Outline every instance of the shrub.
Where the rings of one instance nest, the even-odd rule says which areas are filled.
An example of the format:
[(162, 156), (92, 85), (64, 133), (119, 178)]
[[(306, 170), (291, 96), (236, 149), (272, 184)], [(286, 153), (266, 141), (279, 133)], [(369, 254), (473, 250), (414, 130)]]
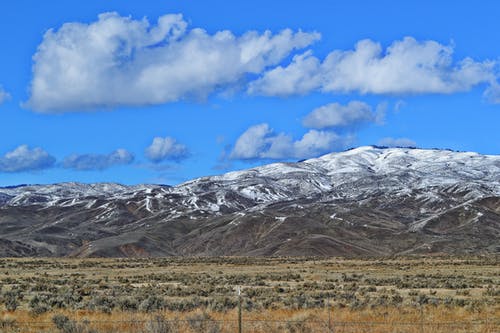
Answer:
[(37, 316), (42, 314), (50, 310), (50, 307), (48, 306), (46, 297), (44, 298), (38, 295), (36, 295), (30, 300), (29, 305), (30, 311), (32, 315)]
[(152, 312), (156, 311), (161, 310), (164, 308), (165, 304), (164, 299), (157, 296), (151, 295), (143, 301), (141, 303), (139, 306), (139, 310), (145, 312)]
[(220, 325), (209, 316), (205, 311), (201, 313), (197, 313), (190, 316), (186, 318), (191, 329), (196, 332), (203, 333), (217, 333), (221, 332)]
[(1, 317), (0, 320), (0, 331), (3, 332), (3, 329), (11, 329), (15, 327), (16, 320), (12, 317), (8, 315)]
[(171, 321), (167, 320), (163, 317), (158, 315), (146, 323), (145, 332), (150, 333), (173, 333), (180, 332), (179, 328), (179, 324), (178, 321)]
[(119, 309), (123, 311), (134, 311), (138, 309), (138, 303), (136, 299), (132, 297), (120, 297), (116, 302)]
[(317, 320), (317, 319), (314, 315), (306, 314), (298, 314), (294, 316), (293, 316), (290, 321), (287, 322), (286, 327), (287, 331), (291, 333), (301, 333), (310, 332), (311, 330), (310, 326), (308, 322)]
[(4, 303), (7, 310), (10, 311), (15, 311), (19, 305), (19, 300), (18, 302), (19, 294), (17, 291), (6, 291), (3, 296)]
[(100, 311), (106, 313), (111, 313), (111, 312), (115, 306), (115, 304), (112, 298), (102, 295), (101, 296), (93, 297), (89, 303), (89, 308), (91, 309)]
[(79, 323), (71, 319), (66, 316), (61, 314), (58, 314), (52, 317), (52, 321), (56, 327), (62, 333), (96, 333), (98, 332), (88, 327), (88, 322)]

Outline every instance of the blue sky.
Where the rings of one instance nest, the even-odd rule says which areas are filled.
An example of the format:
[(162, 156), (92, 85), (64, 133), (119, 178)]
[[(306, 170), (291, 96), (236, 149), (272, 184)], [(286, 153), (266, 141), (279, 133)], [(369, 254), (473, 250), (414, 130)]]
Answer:
[(66, 181), (175, 184), (190, 179), (277, 161), (294, 161), (356, 146), (372, 144), (445, 148), (499, 155), (500, 130), (500, 22), (497, 16), (500, 6), (497, 1), (251, 1), (73, 1), (20, 1), (0, 2), (0, 186), (28, 183), (50, 183)]

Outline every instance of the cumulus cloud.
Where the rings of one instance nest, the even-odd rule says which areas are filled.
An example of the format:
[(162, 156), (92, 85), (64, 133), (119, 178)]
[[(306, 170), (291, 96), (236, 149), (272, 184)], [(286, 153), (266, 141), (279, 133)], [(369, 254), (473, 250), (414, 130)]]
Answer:
[(74, 154), (66, 157), (62, 163), (62, 166), (65, 168), (77, 170), (81, 171), (96, 170), (102, 170), (118, 165), (124, 165), (129, 164), (133, 162), (134, 158), (133, 154), (124, 149), (117, 149), (117, 150), (108, 154)]
[(486, 98), (487, 101), (494, 104), (500, 104), (500, 84), (496, 83), (495, 83), (491, 85), (490, 85), (484, 94)]
[(171, 102), (187, 98), (203, 98), (215, 91), (240, 82), (248, 75), (261, 73), (270, 66), (276, 65), (295, 50), (305, 48), (321, 37), (318, 33), (294, 32), (288, 29), (275, 34), (268, 31), (261, 33), (251, 31), (238, 36), (227, 30), (211, 34), (200, 28), (189, 29), (182, 15), (166, 15), (159, 18), (156, 24), (152, 24), (146, 19), (136, 20), (113, 13), (105, 13), (98, 16), (98, 20), (89, 24), (79, 23), (66, 23), (57, 30), (47, 30), (34, 56), (33, 75), (31, 86), (31, 95), (27, 105), (36, 110), (48, 112), (58, 112), (106, 107), (155, 104)]
[(331, 131), (325, 131), (309, 130), (300, 140), (294, 140), (293, 137), (284, 133), (276, 133), (270, 128), (268, 124), (264, 123), (249, 128), (238, 138), (229, 156), (230, 159), (252, 160), (255, 159), (270, 159), (309, 158), (313, 157), (336, 150), (344, 148), (351, 143), (351, 138), (342, 137)]
[(165, 160), (170, 160), (179, 161), (188, 157), (189, 157), (189, 151), (187, 146), (176, 141), (174, 138), (170, 137), (160, 138), (162, 137), (155, 137), (151, 145), (145, 149), (145, 156), (154, 163), (158, 163)]
[(279, 66), (268, 71), (260, 78), (249, 83), (248, 90), (249, 94), (257, 95), (276, 96), (303, 95), (321, 87), (322, 81), (319, 69), (320, 67), (320, 60), (313, 56), (311, 50), (302, 54), (294, 56), (291, 63), (286, 67)]
[(416, 147), (416, 142), (410, 139), (406, 138), (397, 138), (387, 137), (380, 140), (379, 140), (378, 144), (379, 146), (392, 147)]
[(2, 86), (0, 86), (0, 104), (4, 103), (6, 100), (10, 99), (10, 94), (6, 91), (4, 90)]
[(385, 108), (382, 104), (378, 106), (376, 112), (373, 111), (371, 106), (363, 102), (357, 101), (351, 101), (346, 105), (342, 105), (338, 103), (332, 103), (316, 108), (304, 118), (302, 123), (305, 127), (318, 129), (335, 128), (350, 128), (369, 123), (382, 123), (385, 113)]
[(35, 171), (49, 168), (55, 165), (55, 158), (40, 147), (32, 148), (26, 145), (21, 145), (12, 151), (8, 152), (3, 156), (0, 157), (0, 172), (12, 172)]
[(396, 94), (400, 95), (434, 93), (451, 93), (470, 90), (474, 86), (482, 83), (493, 84), (497, 81), (494, 68), (497, 64), (492, 61), (477, 62), (470, 58), (466, 58), (459, 61), (453, 61), (453, 47), (441, 44), (435, 41), (418, 41), (411, 37), (394, 42), (384, 50), (380, 44), (368, 39), (359, 41), (352, 50), (336, 50), (330, 53), (322, 62), (310, 53), (305, 53), (299, 57), (295, 57), (287, 67), (277, 67), (269, 70), (260, 78), (250, 83), (248, 93), (276, 96), (302, 94), (315, 90), (326, 92), (345, 93), (353, 92), (379, 94)]

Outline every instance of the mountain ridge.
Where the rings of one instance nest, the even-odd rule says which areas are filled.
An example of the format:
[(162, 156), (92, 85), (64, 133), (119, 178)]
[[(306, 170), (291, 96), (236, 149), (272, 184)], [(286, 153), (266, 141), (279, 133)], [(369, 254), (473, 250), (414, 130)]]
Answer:
[(220, 175), (197, 178), (175, 186), (155, 185), (125, 185), (110, 183), (83, 184), (74, 182), (45, 185), (30, 185), (12, 188), (0, 188), (0, 256), (112, 256), (217, 255), (313, 255), (376, 256), (421, 253), (463, 254), (499, 253), (500, 246), (496, 244), (500, 234), (500, 156), (465, 152), (411, 148), (387, 148), (364, 146), (299, 162), (275, 163)]

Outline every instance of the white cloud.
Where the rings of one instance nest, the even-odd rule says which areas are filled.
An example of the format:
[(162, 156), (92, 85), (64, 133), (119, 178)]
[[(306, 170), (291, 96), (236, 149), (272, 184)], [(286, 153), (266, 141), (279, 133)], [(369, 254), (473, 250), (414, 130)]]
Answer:
[(133, 154), (124, 149), (119, 149), (109, 154), (74, 154), (69, 156), (65, 158), (62, 164), (64, 168), (79, 170), (83, 171), (92, 170), (103, 170), (111, 167), (117, 165), (124, 165), (129, 164), (133, 162), (134, 158)]
[(379, 123), (383, 122), (385, 111), (385, 107), (381, 104), (377, 107), (377, 111), (373, 112), (372, 107), (364, 102), (356, 101), (351, 101), (346, 105), (342, 105), (338, 103), (332, 103), (316, 108), (303, 119), (303, 124), (305, 127), (318, 129), (335, 128), (350, 128), (369, 123)]
[(0, 104), (4, 103), (7, 100), (11, 98), (9, 97), (11, 97), (9, 93), (2, 88), (2, 86), (0, 86)]
[(155, 137), (151, 145), (145, 149), (145, 153), (146, 157), (154, 163), (158, 163), (165, 160), (170, 160), (179, 161), (188, 157), (189, 157), (189, 152), (188, 148), (184, 145), (177, 142), (174, 138), (168, 137), (163, 138), (159, 137)]
[(286, 95), (302, 94), (315, 90), (326, 92), (344, 93), (353, 92), (379, 94), (397, 94), (401, 95), (435, 93), (451, 93), (470, 90), (473, 86), (483, 83), (493, 84), (496, 80), (495, 67), (496, 63), (492, 61), (477, 62), (470, 58), (466, 58), (457, 62), (453, 60), (453, 47), (444, 45), (434, 41), (418, 41), (411, 37), (406, 37), (402, 40), (395, 41), (384, 51), (380, 44), (368, 39), (359, 41), (355, 46), (354, 50), (336, 50), (330, 53), (322, 62), (311, 54), (307, 53), (295, 58), (286, 68), (278, 67), (269, 70), (260, 78), (250, 83), (248, 93), (277, 96)]
[(380, 140), (379, 140), (378, 144), (379, 146), (392, 147), (416, 147), (416, 142), (410, 139), (406, 138), (397, 138), (387, 137)]
[(329, 153), (333, 151), (344, 149), (351, 144), (353, 140), (352, 137), (342, 137), (331, 131), (325, 131), (309, 130), (301, 139), (293, 143), (295, 157), (300, 158), (307, 158), (316, 157), (322, 154)]
[(396, 112), (396, 113), (400, 111), (403, 107), (405, 107), (407, 103), (403, 100), (397, 100), (395, 104), (394, 105), (394, 112)]
[(327, 73), (328, 79), (322, 89), (326, 91), (358, 91), (362, 93), (403, 94), (436, 93), (449, 93), (469, 90), (475, 85), (482, 82), (488, 82), (494, 79), (492, 72), (493, 63), (489, 62), (478, 63), (467, 57), (454, 65), (452, 60), (453, 48), (433, 41), (418, 42), (413, 38), (407, 37), (402, 40), (394, 42), (383, 55), (381, 45), (370, 40), (364, 40), (357, 43), (354, 51), (334, 51), (325, 60), (323, 65)]
[(279, 66), (268, 71), (260, 78), (250, 83), (248, 89), (248, 94), (272, 96), (285, 96), (298, 94), (302, 95), (316, 89), (321, 86), (321, 75), (319, 74), (320, 60), (313, 56), (310, 50), (302, 54), (294, 56), (291, 63), (286, 67)]
[(484, 95), (485, 96), (487, 101), (494, 104), (500, 104), (500, 84), (496, 83), (492, 83), (485, 92)]
[(54, 166), (56, 159), (41, 148), (38, 147), (34, 148), (30, 148), (26, 145), (21, 145), (12, 151), (7, 153), (3, 156), (0, 157), (0, 172), (14, 172), (33, 171), (45, 169)]
[(252, 160), (253, 159), (284, 159), (297, 158), (301, 159), (314, 157), (336, 150), (342, 149), (351, 143), (352, 138), (348, 137), (342, 137), (331, 131), (324, 131), (310, 130), (300, 139), (295, 141), (291, 136), (284, 133), (276, 133), (265, 123), (249, 127), (237, 140), (233, 149), (229, 155), (230, 159)]
[(31, 96), (27, 105), (36, 110), (48, 112), (58, 112), (105, 107), (156, 104), (171, 102), (186, 98), (204, 98), (212, 92), (240, 82), (249, 74), (259, 74), (269, 67), (278, 64), (293, 51), (307, 47), (321, 36), (317, 33), (292, 32), (289, 28), (273, 35), (269, 30), (262, 33), (251, 31), (238, 37), (226, 30), (210, 34), (203, 30), (196, 28), (189, 30), (181, 15), (166, 15), (159, 18), (156, 25), (150, 24), (146, 19), (140, 20), (120, 16), (116, 13), (100, 14), (97, 21), (89, 24), (79, 23), (65, 23), (60, 29), (47, 31), (34, 57), (33, 76), (31, 84)]

